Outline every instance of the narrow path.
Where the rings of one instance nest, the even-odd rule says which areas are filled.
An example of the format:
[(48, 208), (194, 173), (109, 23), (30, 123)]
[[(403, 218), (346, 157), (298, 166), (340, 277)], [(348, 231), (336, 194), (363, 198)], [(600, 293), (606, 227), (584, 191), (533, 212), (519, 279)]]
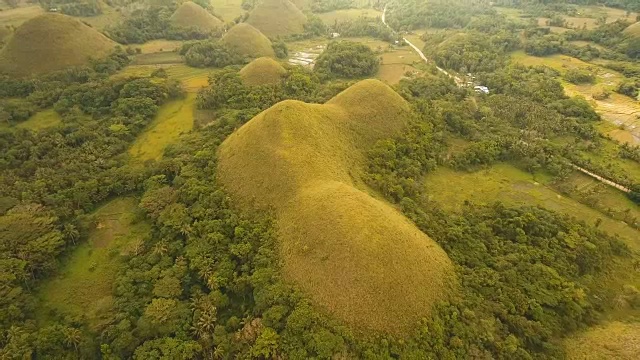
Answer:
[[(429, 63), (429, 60), (419, 48), (408, 40), (406, 37), (401, 38), (422, 58), (425, 63)], [(436, 69), (442, 73), (453, 79), (459, 87), (463, 85), (463, 81), (458, 77), (451, 74), (445, 70), (436, 65)], [(386, 21), (386, 17), (387, 5), (385, 5), (381, 19), (384, 25), (393, 31), (393, 29), (388, 25)]]
[(576, 165), (572, 164), (573, 168), (577, 170), (603, 183), (618, 189), (626, 193), (630, 193), (632, 190), (628, 188), (614, 182), (596, 174), (589, 171)]

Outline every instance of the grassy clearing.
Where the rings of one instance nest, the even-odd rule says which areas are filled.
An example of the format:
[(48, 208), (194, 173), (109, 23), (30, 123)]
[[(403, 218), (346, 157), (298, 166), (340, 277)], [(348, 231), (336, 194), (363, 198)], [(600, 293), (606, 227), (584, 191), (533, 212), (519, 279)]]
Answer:
[(45, 14), (27, 21), (18, 28), (7, 44), (0, 52), (0, 70), (18, 76), (39, 74), (72, 66), (87, 64), (90, 58), (100, 58), (109, 54), (114, 48), (116, 44), (102, 34), (86, 25), (79, 20), (68, 16), (57, 14)]
[(173, 64), (177, 64), (184, 63), (183, 57), (176, 52), (170, 52), (160, 52), (156, 53), (142, 54), (134, 56), (131, 63), (134, 65), (152, 65)]
[(139, 46), (142, 54), (147, 54), (163, 52), (170, 52), (177, 51), (182, 45), (184, 41), (174, 40), (169, 40), (161, 39), (159, 40), (153, 40), (145, 43)]
[(607, 360), (611, 359), (624, 360), (634, 360), (640, 358), (640, 323), (632, 323), (612, 322), (604, 325), (589, 329), (570, 338), (565, 341), (565, 346), (567, 353), (567, 359), (572, 360)]
[(39, 15), (44, 14), (44, 10), (38, 5), (32, 6), (22, 7), (0, 11), (0, 27), (11, 26), (18, 27), (23, 23)]
[(150, 228), (148, 224), (135, 221), (135, 213), (137, 206), (137, 201), (132, 198), (116, 198), (98, 209), (93, 215), (98, 226), (91, 232), (88, 241), (80, 245), (70, 254), (58, 276), (46, 282), (39, 291), (39, 298), (41, 302), (38, 317), (42, 321), (46, 321), (55, 313), (81, 317), (86, 316), (92, 326), (98, 326), (101, 322), (101, 316), (110, 311), (112, 304), (111, 296), (113, 281), (119, 266), (118, 255), (132, 251), (133, 247), (149, 232)]
[(382, 12), (374, 9), (346, 9), (342, 10), (338, 10), (319, 14), (318, 15), (325, 24), (329, 25), (333, 25), (336, 21), (341, 22), (352, 20), (355, 20), (361, 17), (377, 18), (382, 16)]
[(209, 0), (213, 8), (213, 12), (218, 15), (227, 23), (232, 21), (246, 12), (241, 8), (242, 0)]
[(433, 304), (445, 297), (452, 286), (452, 265), (443, 250), (390, 205), (369, 195), (358, 179), (365, 151), (381, 138), (387, 138), (404, 128), (409, 105), (390, 88), (375, 80), (365, 80), (354, 85), (323, 105), (315, 105), (294, 101), (283, 101), (254, 118), (229, 137), (219, 148), (219, 175), (222, 182), (241, 205), (250, 208), (273, 208), (276, 214), (285, 277), (294, 282), (316, 303), (356, 329), (398, 333), (406, 330), (419, 319), (429, 313)]
[(265, 35), (272, 38), (279, 36), (284, 36), (303, 33), (304, 29), (304, 25), (307, 21), (306, 17), (298, 7), (288, 0), (262, 0), (251, 12), (246, 22), (259, 30)]
[(394, 85), (400, 82), (404, 78), (405, 78), (407, 73), (420, 73), (420, 71), (412, 66), (403, 64), (384, 64), (380, 66), (380, 67), (375, 77), (390, 85)]
[(107, 4), (103, 1), (99, 1), (102, 10), (102, 14), (97, 16), (87, 17), (78, 17), (83, 21), (89, 24), (93, 27), (97, 29), (102, 30), (109, 25), (112, 25), (119, 22), (123, 20), (123, 14)]
[(33, 131), (37, 131), (43, 129), (57, 125), (61, 123), (61, 116), (52, 109), (40, 111), (25, 121), (18, 124), (16, 127), (21, 128), (28, 129)]
[(183, 64), (177, 64), (175, 65), (133, 65), (127, 67), (113, 77), (121, 77), (134, 76), (145, 77), (150, 75), (155, 70), (159, 68), (163, 68), (166, 70), (169, 77), (179, 80), (187, 92), (195, 92), (208, 85), (208, 76), (218, 70), (214, 69), (198, 68), (189, 67)]
[(129, 154), (136, 160), (140, 161), (160, 159), (165, 148), (172, 143), (183, 133), (190, 131), (193, 127), (193, 111), (196, 95), (190, 92), (185, 99), (175, 100), (163, 105), (154, 119), (145, 132), (138, 137), (129, 150)]
[(590, 224), (595, 224), (598, 218), (602, 220), (600, 228), (609, 233), (618, 235), (632, 248), (640, 251), (640, 231), (634, 229), (621, 221), (611, 219), (602, 213), (561, 194), (544, 184), (547, 180), (542, 175), (534, 176), (507, 164), (498, 164), (487, 169), (472, 173), (464, 173), (445, 168), (441, 168), (434, 172), (427, 175), (425, 179), (425, 185), (428, 198), (435, 201), (448, 210), (460, 211), (464, 207), (465, 200), (480, 204), (489, 204), (495, 201), (501, 201), (507, 204), (522, 206), (526, 205), (539, 206), (575, 217)]

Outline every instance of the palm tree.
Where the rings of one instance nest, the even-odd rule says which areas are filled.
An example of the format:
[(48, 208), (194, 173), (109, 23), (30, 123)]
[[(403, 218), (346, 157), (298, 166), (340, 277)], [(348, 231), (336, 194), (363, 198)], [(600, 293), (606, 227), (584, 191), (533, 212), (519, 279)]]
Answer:
[(64, 340), (64, 344), (67, 346), (73, 346), (76, 352), (78, 351), (78, 345), (81, 343), (82, 339), (82, 335), (80, 331), (76, 328), (68, 327), (63, 330)]

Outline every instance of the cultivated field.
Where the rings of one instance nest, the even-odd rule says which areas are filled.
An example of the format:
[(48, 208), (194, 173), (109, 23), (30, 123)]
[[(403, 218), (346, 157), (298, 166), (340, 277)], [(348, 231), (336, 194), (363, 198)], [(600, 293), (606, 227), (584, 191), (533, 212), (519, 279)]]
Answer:
[[(463, 208), (465, 201), (469, 201), (480, 204), (489, 204), (499, 200), (509, 205), (534, 206), (539, 206), (577, 218), (593, 225), (599, 219), (603, 220), (599, 227), (610, 233), (617, 234), (632, 248), (640, 250), (640, 231), (636, 230), (619, 220), (613, 220), (604, 214), (560, 193), (553, 188), (545, 184), (549, 180), (542, 174), (535, 176), (520, 170), (508, 164), (498, 164), (487, 169), (471, 173), (459, 172), (445, 168), (441, 168), (425, 176), (425, 185), (426, 193), (429, 199), (435, 201), (446, 209), (459, 211)], [(591, 181), (583, 177), (576, 177), (574, 181), (584, 181), (584, 184), (595, 184)], [(614, 201), (620, 200), (619, 193), (614, 193)]]
[(183, 64), (177, 64), (175, 65), (132, 65), (127, 67), (117, 74), (113, 75), (116, 77), (139, 76), (144, 77), (149, 76), (153, 71), (159, 68), (165, 69), (169, 77), (180, 81), (187, 92), (195, 92), (208, 85), (208, 76), (218, 70), (215, 69), (199, 68), (190, 67)]
[(136, 160), (140, 161), (151, 160), (156, 160), (161, 158), (164, 150), (167, 146), (177, 140), (180, 134), (190, 131), (193, 127), (193, 109), (196, 97), (194, 93), (189, 93), (185, 99), (175, 100), (163, 105), (154, 119), (145, 132), (138, 137), (129, 150), (129, 154)]
[(95, 211), (92, 215), (92, 222), (95, 229), (91, 232), (88, 241), (76, 247), (65, 261), (59, 275), (44, 283), (39, 292), (40, 303), (38, 320), (45, 321), (56, 314), (69, 315), (75, 317), (81, 317), (86, 316), (93, 327), (101, 324), (101, 316), (109, 312), (112, 306), (111, 296), (113, 283), (119, 264), (118, 255), (132, 252), (138, 244), (149, 231), (149, 225), (143, 222), (137, 222), (135, 212), (137, 208), (137, 201), (132, 198), (116, 198)]

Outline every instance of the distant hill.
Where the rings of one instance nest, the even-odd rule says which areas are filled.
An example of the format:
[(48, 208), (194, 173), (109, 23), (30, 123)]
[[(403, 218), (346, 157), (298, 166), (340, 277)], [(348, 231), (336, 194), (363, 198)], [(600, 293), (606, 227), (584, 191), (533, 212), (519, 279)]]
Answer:
[(221, 40), (222, 42), (242, 55), (247, 57), (256, 58), (265, 56), (270, 57), (275, 57), (271, 42), (267, 37), (254, 27), (246, 23), (241, 23), (234, 26), (225, 34)]
[(189, 1), (182, 4), (173, 14), (170, 19), (172, 24), (181, 27), (189, 27), (194, 26), (203, 31), (208, 32), (221, 28), (224, 25), (222, 21), (211, 14), (199, 5)]
[(305, 16), (298, 7), (288, 0), (264, 0), (251, 11), (249, 16), (247, 22), (259, 30), (268, 37), (273, 38), (277, 36), (281, 36), (300, 33), (304, 32), (304, 25), (307, 20)]
[(640, 22), (636, 22), (625, 29), (623, 32), (627, 35), (634, 37), (640, 37)]
[(239, 205), (251, 209), (273, 209), (276, 218), (285, 278), (293, 282), (317, 304), (356, 329), (379, 331), (397, 334), (408, 330), (429, 313), (435, 304), (446, 298), (455, 283), (452, 264), (443, 250), (391, 205), (371, 195), (360, 179), (363, 171), (365, 153), (379, 140), (398, 135), (407, 126), (410, 113), (409, 105), (393, 90), (377, 80), (364, 80), (350, 87), (323, 105), (287, 100), (274, 105), (251, 120), (226, 139), (219, 149), (219, 179)]
[(254, 60), (241, 69), (239, 73), (244, 83), (248, 85), (256, 85), (275, 84), (280, 82), (286, 73), (286, 71), (283, 66), (271, 58), (267, 57), (262, 57)]
[(87, 64), (90, 58), (101, 58), (109, 54), (114, 48), (116, 44), (98, 31), (71, 17), (59, 14), (45, 14), (29, 20), (21, 25), (0, 52), (0, 72), (6, 72), (16, 76), (23, 76), (39, 74), (62, 69), (66, 67)]

